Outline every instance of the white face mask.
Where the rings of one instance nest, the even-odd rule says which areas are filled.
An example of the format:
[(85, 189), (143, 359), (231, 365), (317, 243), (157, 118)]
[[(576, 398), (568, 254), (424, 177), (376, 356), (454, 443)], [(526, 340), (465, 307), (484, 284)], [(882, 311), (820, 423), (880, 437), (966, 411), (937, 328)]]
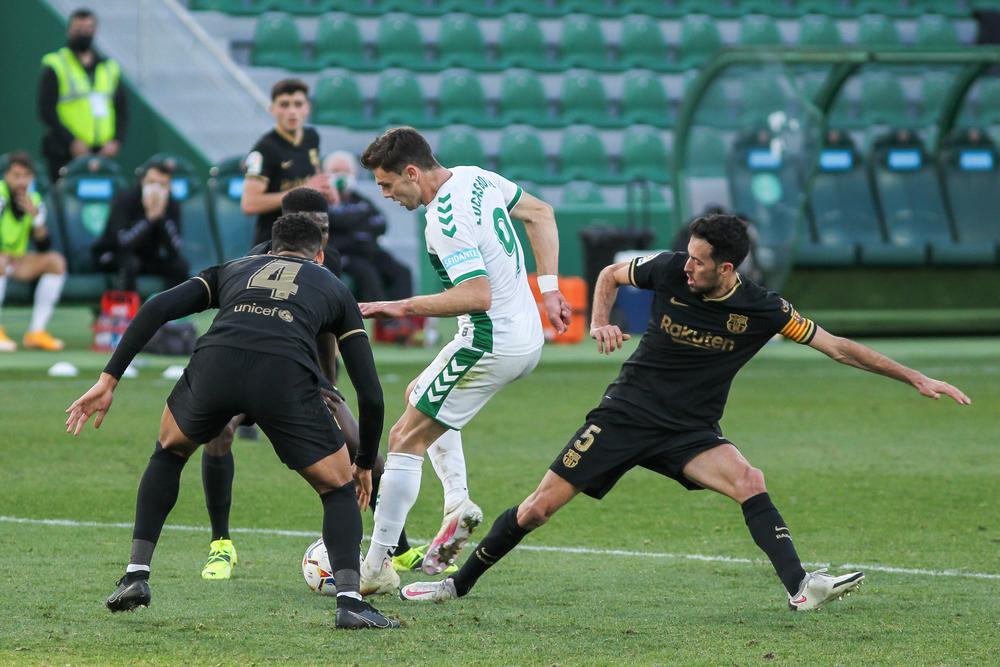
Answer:
[(164, 187), (158, 183), (145, 183), (142, 188), (142, 195), (144, 198), (149, 197), (155, 195), (162, 194), (166, 191)]
[(352, 174), (348, 172), (338, 172), (330, 174), (330, 184), (333, 189), (341, 192), (353, 190), (356, 184), (356, 177)]

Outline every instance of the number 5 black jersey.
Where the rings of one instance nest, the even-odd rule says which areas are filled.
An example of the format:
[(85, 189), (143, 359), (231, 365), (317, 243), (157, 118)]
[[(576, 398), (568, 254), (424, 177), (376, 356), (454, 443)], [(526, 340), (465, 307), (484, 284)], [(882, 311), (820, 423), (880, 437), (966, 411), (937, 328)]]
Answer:
[(235, 347), (292, 359), (322, 377), (317, 364), (316, 336), (322, 332), (333, 332), (340, 341), (365, 330), (357, 302), (344, 284), (326, 268), (303, 258), (272, 255), (257, 255), (242, 258), (204, 270), (194, 279), (203, 281), (209, 293), (210, 306), (219, 309), (210, 328), (198, 341), (196, 350), (212, 346)]

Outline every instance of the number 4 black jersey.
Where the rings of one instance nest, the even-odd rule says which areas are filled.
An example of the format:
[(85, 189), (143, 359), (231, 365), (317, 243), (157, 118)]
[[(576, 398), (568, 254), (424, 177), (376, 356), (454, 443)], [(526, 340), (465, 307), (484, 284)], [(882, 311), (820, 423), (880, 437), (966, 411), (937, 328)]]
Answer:
[(219, 309), (210, 329), (199, 339), (196, 349), (217, 346), (235, 347), (284, 357), (294, 360), (322, 377), (317, 364), (316, 336), (322, 332), (332, 332), (341, 340), (364, 331), (364, 324), (356, 301), (346, 286), (327, 269), (311, 261), (296, 257), (272, 255), (258, 255), (242, 258), (204, 270), (196, 278), (204, 283), (209, 292), (210, 306)]
[(623, 365), (619, 376), (606, 390), (604, 404), (611, 405), (629, 404), (628, 412), (637, 422), (662, 426), (673, 429), (718, 429), (734, 375), (777, 333), (804, 345), (810, 342), (817, 328), (814, 323), (798, 314), (792, 306), (778, 295), (738, 276), (738, 283), (729, 293), (718, 298), (710, 298), (690, 292), (683, 268), (688, 254), (666, 252), (631, 261), (628, 280), (637, 287), (655, 291), (651, 319), (637, 349)]

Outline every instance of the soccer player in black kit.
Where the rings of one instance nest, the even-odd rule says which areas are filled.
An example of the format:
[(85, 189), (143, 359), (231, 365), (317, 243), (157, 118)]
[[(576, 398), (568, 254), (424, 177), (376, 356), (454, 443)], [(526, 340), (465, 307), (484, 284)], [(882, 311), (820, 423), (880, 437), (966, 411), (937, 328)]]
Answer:
[[(398, 622), (387, 618), (362, 600), (359, 591), (359, 552), (362, 533), (360, 507), (367, 506), (371, 492), (371, 469), (378, 451), (384, 416), (383, 396), (359, 308), (349, 290), (321, 264), (323, 257), (320, 229), (307, 217), (293, 214), (278, 219), (274, 226), (271, 253), (247, 257), (208, 269), (188, 281), (149, 300), (135, 317), (96, 384), (68, 408), (67, 431), (78, 435), (93, 414), (99, 427), (111, 406), (114, 390), (125, 368), (164, 322), (212, 307), (220, 309), (207, 333), (199, 339), (194, 355), (167, 400), (156, 445), (139, 486), (131, 554), (125, 574), (105, 605), (112, 611), (125, 611), (150, 604), (149, 574), (151, 558), (161, 530), (176, 501), (183, 466), (199, 445), (215, 437), (236, 412), (249, 415), (259, 424), (283, 462), (304, 477), (319, 494), (323, 505), (323, 535), (337, 583), (337, 628), (398, 628)], [(317, 334), (326, 331), (336, 334), (344, 361), (358, 394), (360, 447), (353, 467), (337, 423), (321, 395), (316, 346)]]
[(832, 577), (823, 570), (806, 574), (795, 549), (789, 529), (768, 495), (763, 476), (722, 433), (719, 427), (733, 376), (776, 334), (812, 347), (842, 363), (908, 383), (927, 398), (945, 395), (964, 405), (972, 401), (954, 386), (927, 377), (851, 340), (833, 336), (797, 312), (787, 301), (741, 277), (735, 270), (750, 249), (745, 223), (735, 216), (715, 215), (694, 220), (686, 253), (666, 252), (606, 267), (600, 275), (594, 294), (591, 334), (603, 354), (617, 350), (628, 337), (607, 320), (619, 286), (630, 285), (655, 292), (650, 322), (637, 348), (596, 407), (553, 462), (537, 489), (517, 506), (504, 511), (457, 574), (443, 581), (413, 583), (400, 590), (401, 599), (415, 601), (443, 601), (466, 595), (480, 576), (581, 491), (600, 500), (630, 468), (639, 466), (671, 478), (690, 490), (708, 488), (739, 502), (752, 538), (772, 563), (787, 592), (791, 610), (812, 610), (858, 586), (865, 576), (860, 571)]

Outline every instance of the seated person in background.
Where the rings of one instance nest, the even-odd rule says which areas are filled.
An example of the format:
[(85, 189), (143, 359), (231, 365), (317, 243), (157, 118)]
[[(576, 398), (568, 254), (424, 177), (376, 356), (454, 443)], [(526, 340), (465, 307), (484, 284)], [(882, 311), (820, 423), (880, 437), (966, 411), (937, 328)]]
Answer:
[(171, 195), (172, 168), (166, 163), (158, 163), (149, 166), (138, 184), (118, 195), (113, 203), (104, 235), (94, 244), (93, 252), (100, 271), (119, 273), (118, 288), (135, 292), (138, 274), (160, 275), (165, 279), (165, 289), (178, 285), (189, 277), (189, 264), (181, 253), (181, 209)]
[[(63, 349), (63, 342), (50, 335), (45, 328), (61, 295), (66, 273), (66, 261), (62, 254), (49, 250), (51, 241), (46, 225), (46, 210), (39, 194), (28, 190), (34, 178), (34, 167), (31, 157), (23, 152), (14, 152), (9, 156), (3, 178), (0, 182), (0, 306), (4, 298), (8, 276), (18, 281), (30, 282), (38, 279), (29, 331), (23, 336), (23, 344), (27, 348), (55, 351)], [(0, 351), (7, 352), (16, 350), (16, 343), (7, 336), (4, 328), (0, 325)], [(37, 252), (28, 252), (29, 238), (33, 240)]]
[(354, 282), (353, 291), (359, 302), (367, 302), (405, 299), (413, 295), (412, 276), (410, 270), (380, 246), (377, 239), (386, 232), (386, 220), (372, 202), (355, 191), (357, 162), (351, 152), (337, 151), (327, 157), (323, 166), (339, 196), (339, 203), (331, 206), (329, 211), (330, 227), (330, 242), (342, 255), (343, 270)]

